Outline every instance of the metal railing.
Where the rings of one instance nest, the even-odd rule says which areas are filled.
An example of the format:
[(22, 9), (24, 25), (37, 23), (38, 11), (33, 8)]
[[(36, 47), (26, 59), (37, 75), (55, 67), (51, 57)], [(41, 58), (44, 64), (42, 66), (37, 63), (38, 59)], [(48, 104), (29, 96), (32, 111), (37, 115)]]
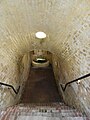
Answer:
[(12, 89), (16, 95), (17, 93), (18, 95), (18, 93), (20, 89), (20, 85), (16, 91), (15, 88), (11, 85), (4, 83), (0, 82), (0, 85), (6, 86), (12, 88)]
[[(70, 84), (79, 80), (84, 80), (82, 79), (86, 78), (90, 76), (90, 72), (89, 74), (87, 74), (83, 76), (71, 81), (65, 84), (61, 84), (61, 87), (64, 92), (69, 84), (70, 86)], [(63, 87), (63, 85), (64, 85), (64, 86)]]

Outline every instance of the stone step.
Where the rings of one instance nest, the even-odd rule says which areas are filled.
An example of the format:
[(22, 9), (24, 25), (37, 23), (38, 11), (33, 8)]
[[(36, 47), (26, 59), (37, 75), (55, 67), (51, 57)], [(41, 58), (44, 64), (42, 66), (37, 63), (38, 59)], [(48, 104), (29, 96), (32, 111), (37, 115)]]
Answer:
[[(43, 105), (41, 104), (37, 104), (39, 105), (33, 104), (22, 104), (16, 105), (12, 107), (10, 107), (5, 110), (0, 111), (0, 120), (4, 120), (5, 117), (5, 120), (20, 120), (24, 120), (25, 117), (25, 120), (40, 120), (42, 117), (42, 120), (89, 120), (89, 118), (88, 118), (80, 112), (79, 112), (75, 109), (73, 109), (69, 107), (62, 103), (52, 103), (54, 104), (50, 104), (48, 107), (48, 103), (46, 107), (44, 103)], [(17, 119), (16, 118), (17, 116)], [(36, 118), (38, 119), (35, 119)]]
[(41, 104), (37, 103), (39, 104), (20, 104), (17, 106), (24, 107), (22, 106), (26, 107), (25, 106), (32, 108), (37, 108), (38, 106), (38, 108), (42, 107), (47, 108), (55, 108), (68, 109), (73, 109), (63, 103), (53, 103), (51, 104), (47, 103), (49, 104), (43, 103), (45, 104)]
[(0, 120), (90, 120), (90, 119), (89, 119), (85, 117), (64, 117), (58, 116), (59, 117), (51, 116), (47, 117), (49, 116), (30, 116), (26, 115), (28, 116), (25, 115), (21, 116), (23, 115), (19, 115), (17, 116), (9, 116), (9, 118), (4, 118), (6, 119), (1, 118)]
[(89, 118), (85, 117), (64, 117), (60, 120), (90, 120)]

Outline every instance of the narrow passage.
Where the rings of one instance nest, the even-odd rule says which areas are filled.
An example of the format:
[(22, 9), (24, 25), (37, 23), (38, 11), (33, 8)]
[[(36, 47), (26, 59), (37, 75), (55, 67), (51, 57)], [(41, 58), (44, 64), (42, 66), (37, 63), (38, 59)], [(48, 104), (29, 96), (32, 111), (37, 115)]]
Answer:
[(56, 86), (53, 70), (51, 66), (50, 67), (44, 68), (31, 68), (30, 72), (29, 77), (26, 83), (25, 89), (21, 98), (21, 103), (45, 103), (58, 102), (62, 101), (62, 98), (60, 98), (57, 87), (57, 84)]

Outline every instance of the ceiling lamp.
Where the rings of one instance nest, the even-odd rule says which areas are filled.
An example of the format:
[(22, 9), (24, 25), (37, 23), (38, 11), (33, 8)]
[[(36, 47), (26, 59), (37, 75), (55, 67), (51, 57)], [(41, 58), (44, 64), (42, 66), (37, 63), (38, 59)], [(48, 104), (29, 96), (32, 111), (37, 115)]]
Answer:
[(43, 32), (38, 32), (35, 34), (36, 38), (37, 38), (41, 39), (46, 38), (46, 34)]

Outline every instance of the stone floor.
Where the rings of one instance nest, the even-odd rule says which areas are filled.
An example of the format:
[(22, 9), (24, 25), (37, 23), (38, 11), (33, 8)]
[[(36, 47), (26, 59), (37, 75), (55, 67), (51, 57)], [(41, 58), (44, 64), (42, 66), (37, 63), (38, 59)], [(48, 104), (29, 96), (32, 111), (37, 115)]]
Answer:
[(62, 99), (59, 95), (58, 90), (56, 85), (53, 71), (51, 65), (50, 67), (42, 68), (31, 68), (30, 74), (26, 84), (24, 92), (21, 99), (21, 103), (47, 103), (54, 102), (58, 102), (62, 101)]

